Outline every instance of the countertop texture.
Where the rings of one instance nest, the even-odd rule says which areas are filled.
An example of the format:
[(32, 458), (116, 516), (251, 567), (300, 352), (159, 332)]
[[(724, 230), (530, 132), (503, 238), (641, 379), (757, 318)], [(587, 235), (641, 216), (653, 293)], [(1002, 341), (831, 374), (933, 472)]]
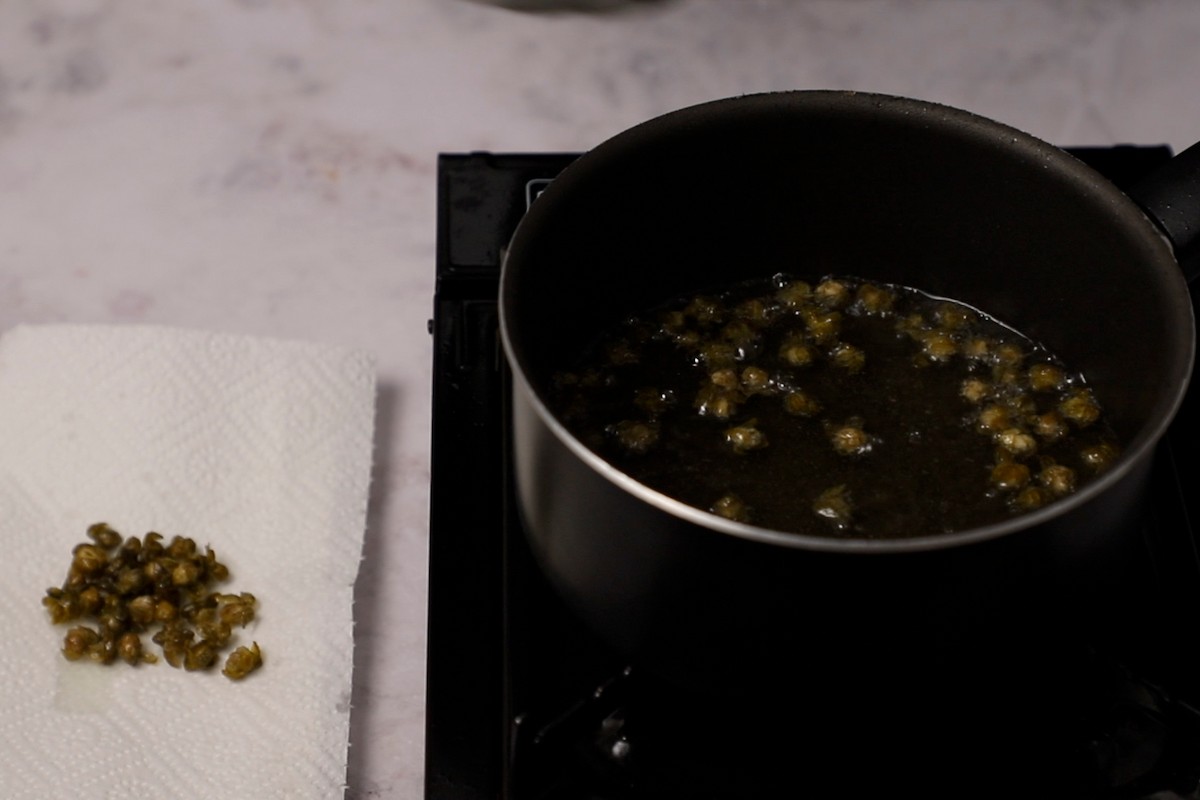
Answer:
[(705, 100), (763, 90), (836, 87), (907, 95), (964, 107), (1063, 145), (1168, 144), (1179, 150), (1200, 139), (1200, 5), (1190, 0), (566, 0), (402, 0), (182, 0), (152, 4), (94, 0), (6, 0), (0, 4), (0, 329), (31, 322), (155, 323), (328, 342), (370, 351), (378, 361), (379, 385), (376, 465), (363, 563), (356, 588), (356, 643), (348, 798), (412, 799), (422, 795), (424, 661), (431, 348), (435, 234), (435, 169), (438, 152), (583, 150), (648, 117)]

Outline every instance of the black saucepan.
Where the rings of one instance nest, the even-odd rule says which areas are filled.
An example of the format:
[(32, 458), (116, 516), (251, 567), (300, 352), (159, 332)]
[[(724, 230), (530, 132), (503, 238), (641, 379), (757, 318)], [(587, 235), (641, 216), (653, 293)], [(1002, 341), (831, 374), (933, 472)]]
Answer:
[[(606, 640), (646, 668), (683, 684), (702, 687), (816, 686), (1010, 667), (1071, 633), (1105, 624), (1106, 602), (1119, 594), (1143, 513), (1151, 455), (1185, 395), (1194, 357), (1194, 319), (1184, 271), (1200, 215), (1195, 152), (1179, 155), (1133, 199), (1065, 151), (1003, 124), (964, 111), (914, 99), (840, 91), (795, 91), (728, 98), (677, 111), (633, 127), (580, 156), (537, 200), (516, 231), (503, 264), (500, 305), (502, 344), (511, 369), (514, 469), (520, 512), (539, 566), (570, 605)], [(976, 306), (1032, 337), (1085, 373), (1124, 443), (1121, 458), (1104, 476), (1065, 499), (1012, 520), (960, 532), (878, 540), (805, 536), (730, 521), (678, 503), (617, 471), (569, 433), (548, 407), (548, 382), (600, 331), (637, 311), (687, 293), (779, 272), (802, 272), (807, 268), (915, 287)]]

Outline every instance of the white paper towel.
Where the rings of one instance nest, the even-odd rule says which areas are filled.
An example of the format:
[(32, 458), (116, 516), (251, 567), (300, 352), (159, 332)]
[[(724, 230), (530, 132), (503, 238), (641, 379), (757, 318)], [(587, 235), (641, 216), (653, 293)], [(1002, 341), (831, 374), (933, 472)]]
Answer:
[[(215, 800), (341, 798), (346, 776), (352, 664), (352, 595), (361, 556), (372, 453), (375, 372), (367, 355), (335, 347), (152, 326), (19, 326), (0, 337), (0, 710), (0, 798), (211, 798)], [(164, 662), (135, 666), (66, 661), (59, 652), (67, 626), (50, 624), (40, 600), (48, 587), (62, 584), (74, 545), (85, 540), (89, 523), (105, 521), (127, 536), (154, 531), (211, 545), (232, 574), (223, 591), (249, 591), (258, 597), (258, 620), (235, 632), (238, 644), (260, 643), (265, 666), (241, 682), (230, 681), (216, 669), (203, 673), (171, 668)]]

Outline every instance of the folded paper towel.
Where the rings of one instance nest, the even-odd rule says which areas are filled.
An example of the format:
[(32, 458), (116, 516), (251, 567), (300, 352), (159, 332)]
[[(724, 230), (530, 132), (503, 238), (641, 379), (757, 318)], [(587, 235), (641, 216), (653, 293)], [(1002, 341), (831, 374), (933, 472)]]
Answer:
[[(371, 463), (375, 373), (370, 359), (363, 353), (327, 346), (150, 326), (18, 326), (0, 339), (0, 798), (213, 798), (217, 800), (341, 798), (346, 776), (352, 661), (352, 595), (362, 550)], [(235, 644), (260, 643), (265, 666), (242, 682), (231, 682), (216, 669), (202, 673), (174, 669), (162, 662), (134, 667), (66, 661), (59, 652), (66, 626), (51, 626), (40, 601), (47, 588), (62, 583), (74, 544), (84, 540), (87, 525), (101, 520), (128, 536), (154, 531), (211, 544), (232, 575), (223, 590), (257, 595), (259, 618), (236, 633)]]

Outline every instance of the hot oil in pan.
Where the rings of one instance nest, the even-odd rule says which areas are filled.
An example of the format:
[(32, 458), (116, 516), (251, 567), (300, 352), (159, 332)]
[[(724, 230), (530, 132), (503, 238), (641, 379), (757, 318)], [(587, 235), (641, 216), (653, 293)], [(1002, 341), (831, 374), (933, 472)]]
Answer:
[(700, 509), (768, 528), (814, 535), (890, 538), (951, 532), (996, 522), (1068, 495), (1108, 466), (1118, 454), (1116, 439), (1083, 377), (1037, 343), (973, 308), (909, 288), (838, 276), (809, 282), (780, 275), (714, 293), (689, 296), (633, 318), (603, 336), (575, 365), (555, 376), (553, 405), (579, 439), (639, 482)]

